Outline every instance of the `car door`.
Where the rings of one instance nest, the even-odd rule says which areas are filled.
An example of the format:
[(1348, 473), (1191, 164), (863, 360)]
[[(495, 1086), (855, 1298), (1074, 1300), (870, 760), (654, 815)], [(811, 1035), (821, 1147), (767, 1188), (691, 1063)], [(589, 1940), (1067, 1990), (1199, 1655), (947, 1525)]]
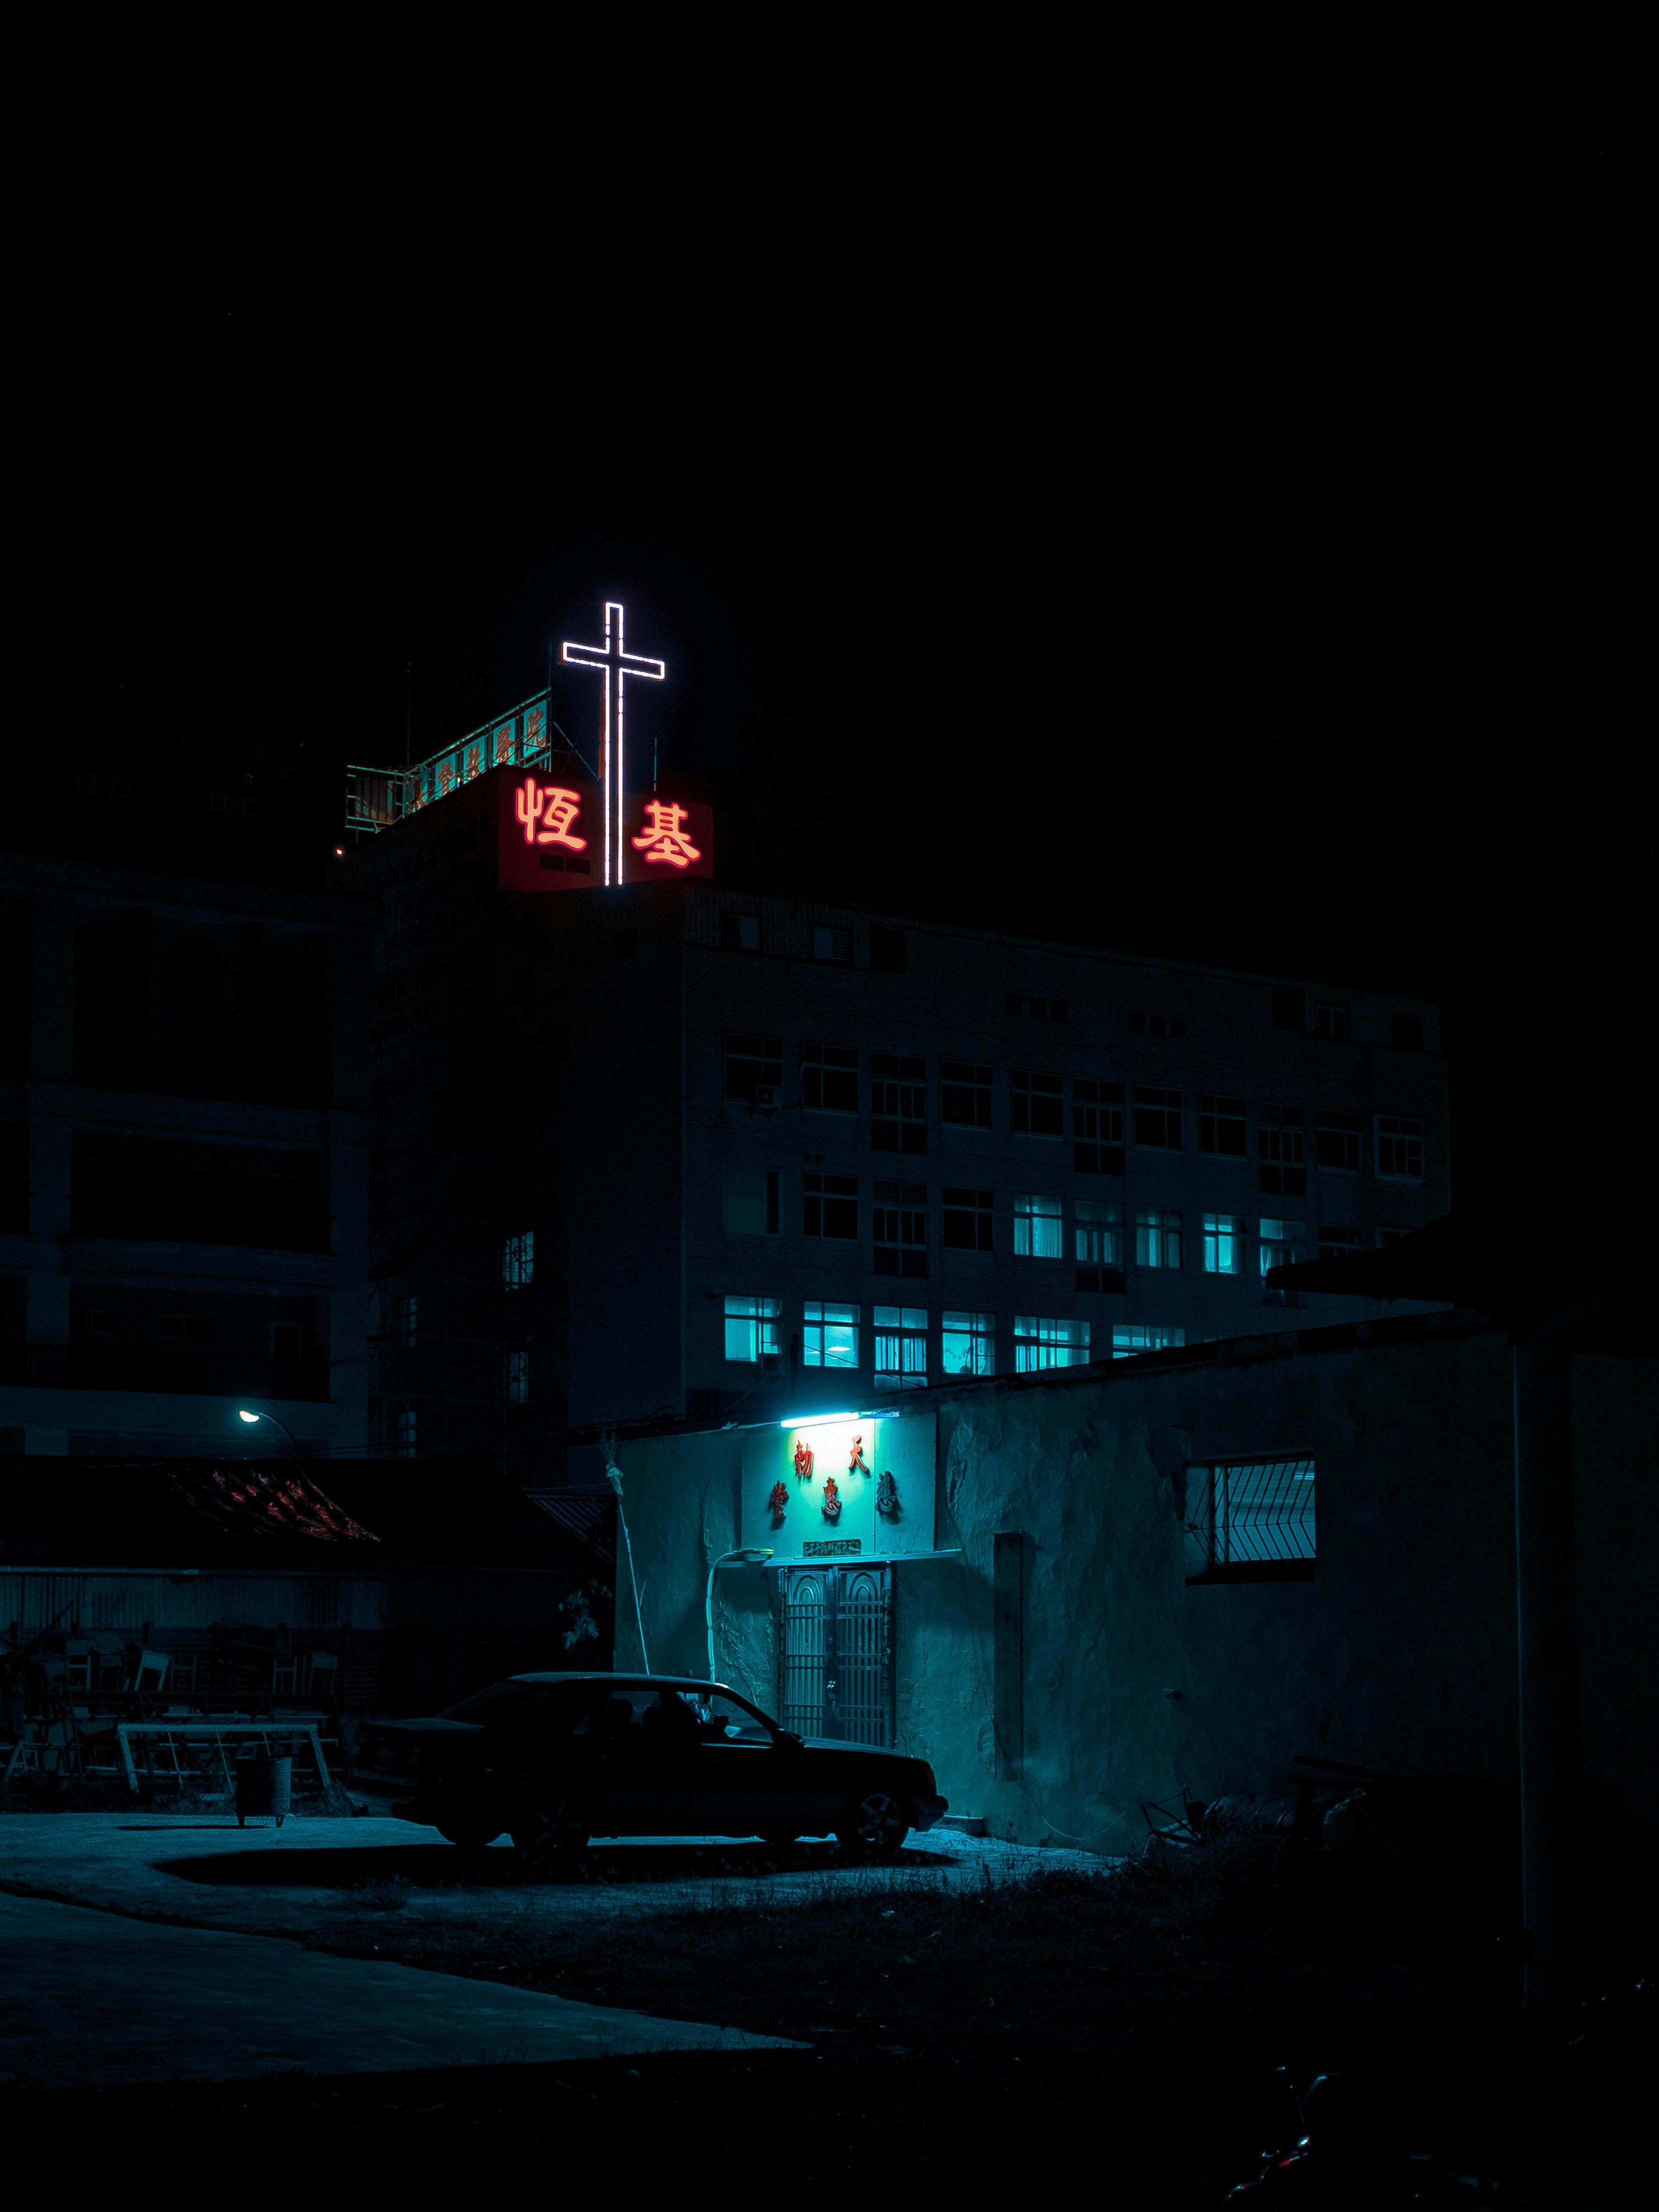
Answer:
[(690, 1698), (698, 1717), (697, 1794), (703, 1833), (738, 1837), (822, 1832), (812, 1826), (810, 1782), (804, 1748), (781, 1738), (777, 1731), (753, 1710), (722, 1692)]

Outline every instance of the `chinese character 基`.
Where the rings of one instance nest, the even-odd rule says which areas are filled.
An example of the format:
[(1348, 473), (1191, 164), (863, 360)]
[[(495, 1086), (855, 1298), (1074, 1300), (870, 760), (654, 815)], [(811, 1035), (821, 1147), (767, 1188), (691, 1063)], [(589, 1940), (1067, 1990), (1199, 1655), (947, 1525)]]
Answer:
[(643, 850), (647, 862), (664, 862), (681, 869), (702, 856), (679, 825), (688, 817), (689, 810), (675, 804), (652, 799), (645, 803), (648, 819), (646, 833), (631, 839), (634, 848)]
[(514, 790), (514, 817), (523, 825), (526, 844), (559, 844), (578, 853), (586, 849), (587, 840), (568, 835), (580, 808), (580, 795), (576, 792), (556, 786), (539, 786), (534, 777), (526, 777), (523, 785)]

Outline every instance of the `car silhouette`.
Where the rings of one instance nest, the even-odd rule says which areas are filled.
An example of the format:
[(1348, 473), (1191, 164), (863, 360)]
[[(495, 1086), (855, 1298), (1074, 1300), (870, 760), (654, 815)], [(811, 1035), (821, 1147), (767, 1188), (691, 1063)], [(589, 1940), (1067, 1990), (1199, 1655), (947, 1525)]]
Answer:
[(353, 1786), (386, 1800), (387, 1811), (434, 1827), (456, 1845), (482, 1847), (506, 1831), (533, 1873), (552, 1874), (571, 1861), (592, 1837), (711, 1835), (787, 1843), (799, 1837), (835, 1836), (848, 1858), (890, 1859), (912, 1830), (933, 1827), (948, 1808), (927, 1762), (866, 1744), (799, 1736), (724, 1686), (686, 1677), (538, 1672), (498, 1682), (434, 1717), (365, 1723), (353, 1768)]

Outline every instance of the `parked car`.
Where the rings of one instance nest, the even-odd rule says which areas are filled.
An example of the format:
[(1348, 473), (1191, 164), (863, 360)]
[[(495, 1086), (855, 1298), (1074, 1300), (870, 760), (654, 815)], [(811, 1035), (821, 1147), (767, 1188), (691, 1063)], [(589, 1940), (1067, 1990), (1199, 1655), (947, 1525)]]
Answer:
[(867, 1859), (894, 1856), (911, 1830), (932, 1827), (948, 1808), (927, 1762), (870, 1746), (799, 1736), (726, 1687), (688, 1678), (550, 1673), (520, 1675), (489, 1686), (434, 1717), (366, 1723), (361, 1733), (353, 1784), (399, 1816), (432, 1826), (458, 1846), (483, 1846), (505, 1830), (535, 1870), (550, 1873), (596, 1836), (720, 1835), (782, 1843), (801, 1836), (835, 1836), (849, 1856)]

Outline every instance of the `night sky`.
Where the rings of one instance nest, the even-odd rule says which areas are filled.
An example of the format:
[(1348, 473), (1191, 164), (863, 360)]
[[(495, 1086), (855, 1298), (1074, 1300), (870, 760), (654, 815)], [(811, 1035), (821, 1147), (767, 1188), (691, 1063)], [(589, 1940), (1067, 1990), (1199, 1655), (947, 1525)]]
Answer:
[[(123, 763), (155, 787), (236, 774), (268, 796), (295, 878), (318, 881), (337, 832), (343, 763), (421, 757), (544, 684), (550, 641), (595, 637), (605, 595), (626, 600), (631, 646), (666, 658), (669, 684), (630, 690), (629, 735), (716, 803), (725, 882), (1445, 1000), (1459, 1061), (1457, 1191), (1479, 1115), (1491, 1161), (1571, 1114), (1563, 1085), (1615, 1085), (1640, 1003), (1638, 824), (1605, 764), (1629, 740), (1604, 671), (1620, 601), (1595, 595), (1552, 507), (1462, 369), (1438, 381), (1419, 356), (1236, 343), (1237, 361), (1162, 337), (1122, 353), (1065, 328), (992, 332), (969, 304), (890, 322), (870, 302), (858, 343), (799, 307), (775, 324), (678, 308), (629, 325), (628, 367), (599, 360), (592, 317), (528, 308), (490, 321), (410, 307), (384, 326), (341, 304), (313, 321), (292, 296), (135, 309), (119, 364), (78, 361), (58, 413), (76, 419), (37, 511), (33, 662), (45, 758)], [(597, 685), (561, 671), (559, 720), (591, 750)], [(208, 839), (198, 857), (234, 870), (237, 848)]]

